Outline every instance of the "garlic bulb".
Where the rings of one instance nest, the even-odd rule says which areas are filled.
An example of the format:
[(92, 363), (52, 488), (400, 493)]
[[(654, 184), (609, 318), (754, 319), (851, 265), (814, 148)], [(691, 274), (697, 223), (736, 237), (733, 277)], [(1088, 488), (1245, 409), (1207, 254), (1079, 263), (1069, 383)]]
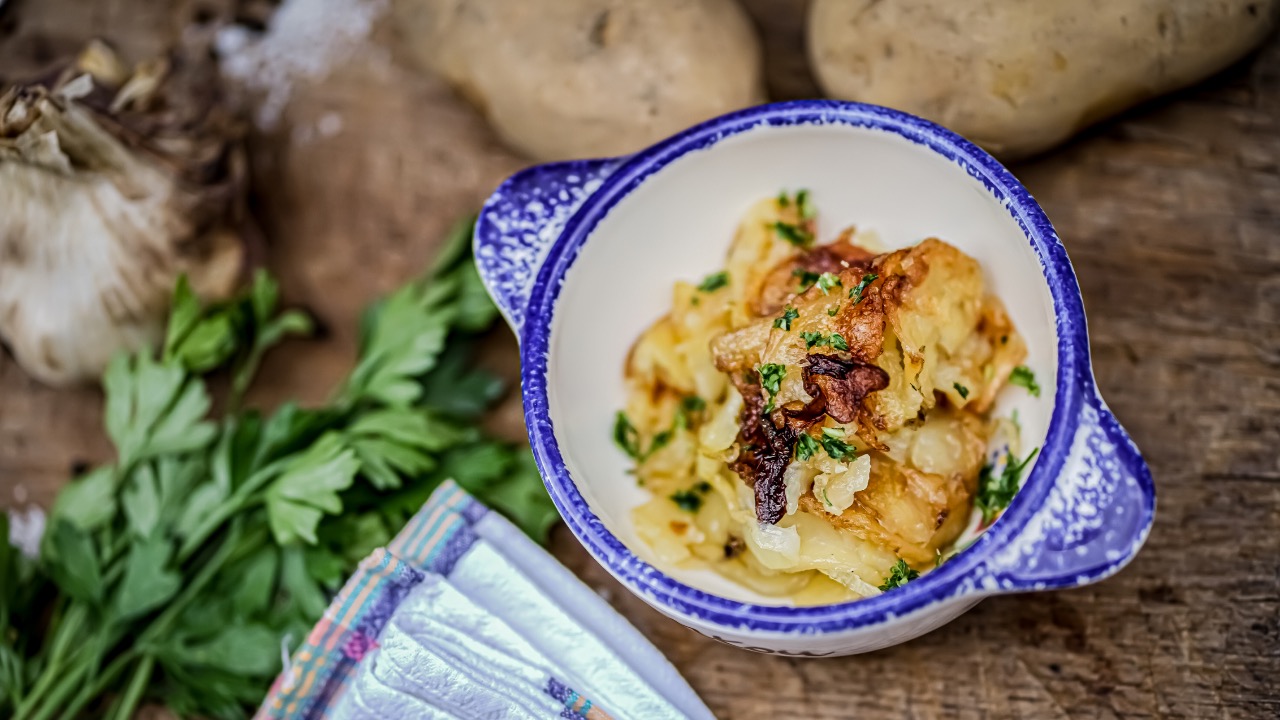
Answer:
[(0, 96), (0, 336), (26, 371), (45, 383), (59, 386), (98, 378), (113, 353), (156, 343), (161, 339), (170, 296), (179, 274), (185, 273), (197, 293), (208, 299), (226, 297), (235, 288), (245, 256), (244, 164), (238, 129), (217, 104), (215, 69), (198, 54), (145, 63), (130, 72), (107, 46), (95, 42), (52, 83), (14, 86)]

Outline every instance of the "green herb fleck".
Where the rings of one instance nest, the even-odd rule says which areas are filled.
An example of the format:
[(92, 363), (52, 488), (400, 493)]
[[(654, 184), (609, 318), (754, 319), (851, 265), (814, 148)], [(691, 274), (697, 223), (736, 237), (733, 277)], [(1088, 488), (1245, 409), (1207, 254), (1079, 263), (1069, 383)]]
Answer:
[(796, 203), (801, 219), (807, 221), (816, 217), (816, 210), (809, 201), (809, 193), (807, 189), (802, 189), (797, 192), (796, 197)]
[(953, 386), (962, 399), (967, 399), (969, 395), (969, 389), (965, 386), (958, 382), (954, 382)]
[(720, 272), (707, 275), (697, 287), (698, 290), (704, 292), (713, 292), (728, 285), (729, 281), (729, 273), (725, 271)]
[(798, 312), (792, 305), (787, 305), (782, 316), (775, 319), (773, 323), (773, 327), (782, 329), (789, 331), (791, 328), (792, 321), (800, 317)]
[(769, 401), (765, 408), (765, 413), (772, 412), (775, 408), (776, 396), (780, 389), (781, 382), (786, 373), (785, 365), (773, 363), (759, 365), (758, 371), (762, 388), (769, 394)]
[(823, 428), (821, 442), (823, 448), (831, 458), (840, 461), (850, 461), (856, 459), (857, 453), (855, 447), (841, 439), (845, 436), (843, 428)]
[(1023, 472), (1037, 455), (1039, 448), (1035, 448), (1026, 458), (1019, 462), (1010, 452), (1006, 454), (1005, 466), (999, 475), (995, 475), (993, 466), (989, 464), (983, 467), (979, 476), (979, 485), (975, 505), (982, 513), (984, 523), (991, 523), (1001, 511), (1008, 507), (1019, 488)]
[(798, 437), (795, 448), (795, 456), (797, 460), (804, 461), (812, 457), (820, 448), (818, 441), (806, 432), (801, 432)]
[(692, 490), (682, 490), (671, 494), (670, 499), (681, 509), (690, 513), (696, 513), (701, 507), (703, 503), (703, 497)]
[(916, 570), (912, 569), (905, 561), (899, 558), (896, 564), (892, 567), (890, 572), (883, 584), (879, 586), (879, 589), (884, 592), (903, 586), (908, 582), (918, 578), (919, 574)]
[(1034, 397), (1040, 397), (1040, 387), (1037, 382), (1033, 371), (1025, 365), (1020, 365), (1013, 370), (1009, 378), (1009, 382), (1014, 385), (1022, 386)]
[(776, 201), (780, 208), (788, 208), (791, 202), (788, 192), (784, 190), (777, 195)]
[(625, 412), (621, 411), (616, 413), (613, 431), (614, 443), (630, 457), (637, 460), (641, 458), (641, 454), (639, 435), (637, 430), (631, 422)]
[(818, 278), (816, 283), (819, 288), (824, 294), (828, 294), (833, 288), (840, 287), (842, 284), (839, 278), (836, 274), (829, 272), (823, 272)]
[(827, 310), (827, 316), (833, 317), (837, 315), (841, 306), (838, 302), (836, 305), (832, 307)]
[(853, 300), (853, 304), (856, 305), (862, 301), (864, 292), (879, 276), (874, 273), (870, 273), (863, 276), (862, 280), (850, 291), (848, 297)]
[(688, 429), (694, 422), (694, 418), (705, 409), (706, 405), (705, 401), (701, 397), (693, 395), (683, 397), (677, 410), (674, 422), (674, 427), (678, 429)]
[(793, 224), (780, 221), (776, 221), (771, 224), (771, 227), (780, 238), (797, 247), (805, 248), (811, 245), (814, 241), (814, 237), (812, 233), (803, 227)]
[(801, 332), (801, 336), (809, 350), (816, 346), (826, 346), (838, 350), (846, 351), (849, 349), (846, 341), (841, 334), (837, 333), (827, 335), (814, 331)]
[(833, 507), (833, 505), (829, 499), (827, 493), (827, 489), (823, 487), (822, 494), (822, 499), (826, 507)]
[(673, 493), (670, 498), (675, 504), (683, 510), (690, 513), (694, 513), (698, 512), (703, 504), (705, 495), (711, 491), (712, 487), (707, 481), (700, 481), (691, 488)]
[(793, 271), (792, 275), (798, 279), (799, 285), (797, 292), (803, 293), (815, 284), (821, 276), (804, 268), (798, 268)]

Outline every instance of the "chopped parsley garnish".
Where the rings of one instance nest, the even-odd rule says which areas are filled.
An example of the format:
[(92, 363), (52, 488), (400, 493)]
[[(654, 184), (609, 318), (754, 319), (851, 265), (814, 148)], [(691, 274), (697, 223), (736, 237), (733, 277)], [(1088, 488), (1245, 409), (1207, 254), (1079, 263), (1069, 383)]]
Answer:
[(776, 199), (776, 201), (780, 208), (788, 208), (791, 202), (789, 194), (784, 190), (779, 193)]
[(1026, 468), (1038, 454), (1039, 448), (1035, 448), (1023, 461), (1018, 461), (1011, 453), (1007, 453), (1005, 465), (999, 476), (995, 476), (993, 466), (989, 464), (983, 467), (979, 476), (979, 485), (974, 504), (982, 513), (984, 523), (989, 523), (1009, 505), (1020, 487), (1021, 477)]
[(833, 349), (846, 351), (849, 349), (846, 341), (840, 333), (834, 333), (827, 335), (814, 331), (801, 332), (801, 336), (804, 340), (807, 348), (811, 349), (816, 346), (823, 346), (832, 347)]
[(619, 411), (616, 416), (613, 431), (614, 442), (630, 457), (639, 462), (643, 462), (659, 450), (669, 444), (678, 430), (688, 429), (693, 422), (693, 415), (705, 409), (705, 401), (697, 396), (685, 396), (681, 401), (676, 411), (671, 427), (655, 434), (648, 448), (642, 450), (639, 433), (623, 411)]
[(841, 428), (823, 428), (821, 442), (822, 447), (833, 460), (843, 461), (856, 459), (857, 455), (856, 449), (850, 444), (843, 440), (844, 432)]
[(809, 194), (807, 189), (801, 189), (796, 194), (796, 205), (802, 220), (810, 220), (817, 216), (816, 210), (809, 201)]
[(641, 455), (638, 430), (631, 423), (625, 412), (619, 411), (615, 418), (613, 433), (614, 442), (629, 456), (634, 459), (640, 459)]
[(798, 279), (799, 283), (798, 292), (802, 293), (814, 285), (820, 277), (820, 275), (803, 268), (798, 268), (793, 271), (792, 275)]
[(712, 487), (707, 481), (700, 481), (691, 488), (673, 493), (670, 498), (676, 505), (686, 512), (695, 513), (700, 509), (704, 501), (704, 497), (711, 491)]
[(706, 405), (705, 401), (698, 396), (694, 395), (683, 397), (677, 410), (674, 422), (674, 427), (682, 429), (687, 429), (691, 424), (691, 416), (695, 415), (705, 409)]
[(836, 305), (828, 309), (827, 312), (828, 316), (834, 317), (839, 313), (840, 306), (838, 302)]
[(703, 497), (692, 490), (681, 490), (672, 494), (670, 498), (679, 508), (687, 512), (696, 513), (701, 507), (703, 503)]
[(903, 586), (908, 582), (918, 578), (919, 574), (916, 570), (912, 569), (905, 561), (899, 558), (896, 564), (892, 567), (888, 576), (879, 589), (884, 592)]
[(816, 282), (817, 286), (824, 294), (828, 294), (833, 288), (840, 287), (842, 284), (838, 276), (830, 272), (823, 272), (818, 278)]
[(825, 487), (822, 491), (822, 498), (823, 502), (826, 507), (833, 507), (833, 505), (829, 499), (827, 495), (827, 490)]
[(814, 240), (813, 234), (803, 227), (793, 224), (780, 221), (774, 221), (770, 226), (777, 235), (782, 239), (795, 246), (804, 248), (812, 244)]
[(1009, 377), (1009, 382), (1014, 385), (1022, 386), (1034, 397), (1040, 397), (1040, 387), (1037, 382), (1033, 371), (1025, 365), (1021, 365), (1013, 369)]
[(954, 382), (953, 386), (962, 399), (967, 399), (969, 395), (969, 389), (965, 386), (958, 382)]
[(878, 275), (874, 273), (870, 273), (863, 276), (862, 280), (849, 292), (849, 298), (853, 300), (854, 305), (858, 304), (862, 301), (864, 292), (871, 283), (878, 279)]
[(783, 329), (787, 331), (791, 329), (791, 322), (799, 317), (798, 311), (792, 305), (787, 305), (782, 316), (775, 319), (773, 323), (773, 327)]
[(644, 460), (651, 456), (656, 452), (669, 444), (674, 434), (673, 429), (668, 429), (659, 432), (655, 435), (649, 447), (641, 457), (640, 460)]
[(726, 270), (721, 272), (707, 275), (697, 287), (697, 289), (703, 292), (712, 292), (728, 285), (729, 281), (729, 275)]
[(820, 448), (818, 441), (806, 432), (801, 432), (798, 437), (795, 448), (795, 455), (797, 460), (804, 461), (812, 457)]
[(769, 400), (764, 410), (767, 414), (775, 409), (776, 396), (780, 389), (781, 382), (786, 373), (785, 365), (773, 363), (759, 365), (758, 371), (762, 388), (769, 394)]

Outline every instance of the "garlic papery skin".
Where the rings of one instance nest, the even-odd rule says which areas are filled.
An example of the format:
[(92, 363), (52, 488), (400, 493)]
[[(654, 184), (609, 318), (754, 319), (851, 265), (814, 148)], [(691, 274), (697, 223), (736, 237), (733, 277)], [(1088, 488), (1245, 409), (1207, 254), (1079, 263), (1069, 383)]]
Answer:
[[(50, 90), (41, 85), (13, 87), (0, 97), (0, 337), (26, 372), (49, 385), (68, 385), (97, 379), (114, 353), (139, 349), (161, 341), (171, 295), (179, 275), (186, 273), (196, 293), (207, 299), (225, 298), (235, 289), (246, 253), (236, 225), (243, 183), (226, 178), (244, 170), (227, 170), (213, 183), (192, 182), (193, 169), (227, 147), (207, 132), (185, 145), (158, 122), (160, 138), (140, 137), (111, 114), (116, 110), (133, 113), (132, 119), (145, 119), (145, 103), (156, 96), (167, 68), (153, 64), (140, 67), (110, 98), (113, 102), (127, 91), (132, 94), (114, 110), (102, 111), (81, 100), (104, 88), (86, 73), (68, 74)], [(96, 64), (101, 65), (101, 47), (94, 47)], [(243, 162), (226, 155), (217, 162)], [(157, 148), (179, 147), (178, 155)]]

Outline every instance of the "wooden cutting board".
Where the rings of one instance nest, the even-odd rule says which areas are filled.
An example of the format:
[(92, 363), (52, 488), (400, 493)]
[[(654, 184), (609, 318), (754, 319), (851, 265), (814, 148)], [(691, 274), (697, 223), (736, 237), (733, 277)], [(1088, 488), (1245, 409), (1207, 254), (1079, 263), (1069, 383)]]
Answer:
[[(1102, 126), (1048, 156), (1013, 168), (1045, 207), (1068, 247), (1083, 289), (1100, 389), (1149, 459), (1160, 495), (1156, 524), (1145, 550), (1125, 572), (1099, 585), (1073, 591), (989, 600), (953, 624), (904, 646), (860, 657), (808, 661), (755, 655), (710, 641), (660, 616), (622, 589), (561, 529), (554, 542), (556, 554), (627, 616), (671, 658), (715, 712), (725, 718), (1277, 717), (1280, 705), (1280, 41), (1202, 86), (1153, 103)], [(252, 137), (258, 207), (271, 244), (267, 259), (290, 301), (313, 310), (328, 329), (322, 339), (288, 345), (268, 362), (253, 401), (266, 407), (287, 397), (319, 403), (353, 362), (357, 313), (367, 302), (412, 276), (427, 263), (443, 230), (525, 162), (500, 146), (481, 120), (440, 83), (399, 65), (387, 28), (379, 28), (365, 52), (320, 83), (295, 87), (281, 128)], [(37, 67), (99, 33), (135, 60), (159, 51), (192, 26), (265, 17), (271, 3), (227, 0), (9, 0), (0, 12), (0, 75)], [(97, 391), (55, 391), (38, 387), (0, 353), (0, 507), (47, 503), (76, 466), (109, 458)], [(794, 53), (798, 1), (750, 0), (771, 31), (765, 45), (788, 67), (769, 78), (776, 96), (804, 95), (811, 88)], [(494, 427), (515, 438), (523, 435), (519, 404), (513, 397), (493, 419)], [(514, 377), (514, 342), (498, 334), (487, 357)], [(325, 114), (341, 118), (337, 132), (314, 132)]]

